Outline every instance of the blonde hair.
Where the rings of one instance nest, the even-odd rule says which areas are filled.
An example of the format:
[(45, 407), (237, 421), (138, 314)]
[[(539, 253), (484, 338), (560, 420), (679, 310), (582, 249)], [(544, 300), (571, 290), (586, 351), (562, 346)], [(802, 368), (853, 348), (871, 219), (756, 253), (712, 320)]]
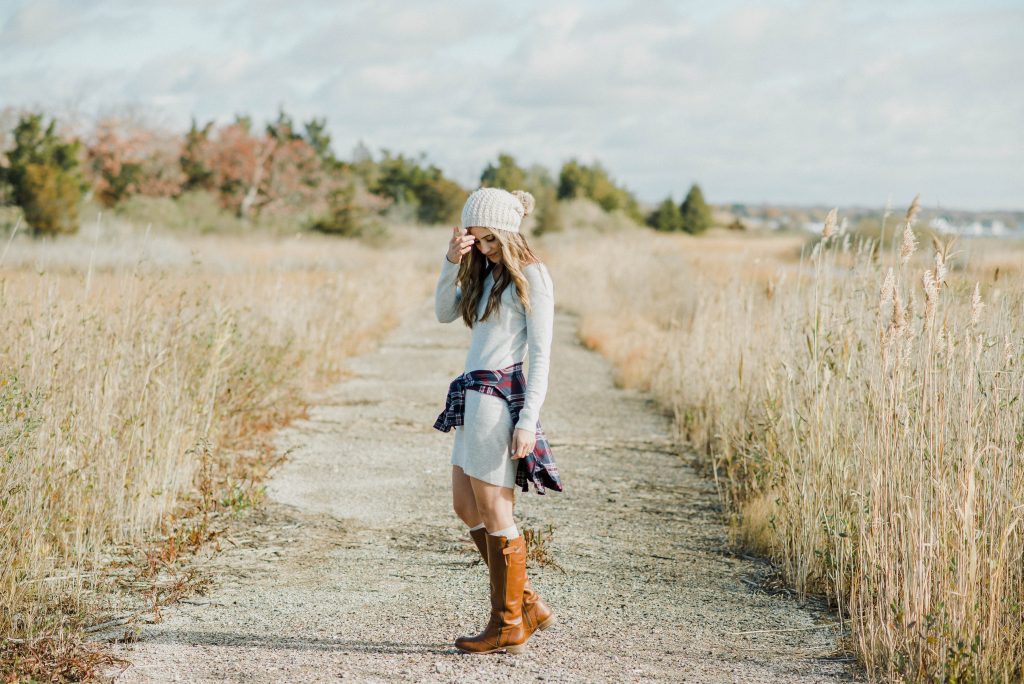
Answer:
[[(523, 267), (540, 260), (528, 245), (524, 236), (520, 233), (489, 228), (500, 246), (502, 269), (495, 279), (484, 313), (480, 320), (486, 320), (497, 310), (503, 292), (510, 283), (514, 283), (518, 296), (526, 311), (530, 311), (529, 285), (523, 272)], [(462, 295), (459, 306), (462, 317), (467, 326), (472, 328), (476, 320), (476, 314), (479, 301), (483, 293), (485, 279), (488, 272), (488, 258), (474, 248), (462, 258), (458, 278), (462, 288)]]

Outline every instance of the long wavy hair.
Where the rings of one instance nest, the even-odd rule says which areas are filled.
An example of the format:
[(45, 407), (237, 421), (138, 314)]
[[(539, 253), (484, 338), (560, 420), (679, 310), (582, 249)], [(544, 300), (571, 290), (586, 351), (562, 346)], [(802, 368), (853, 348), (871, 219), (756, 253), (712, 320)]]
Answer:
[[(526, 311), (530, 311), (529, 286), (522, 269), (528, 264), (540, 261), (530, 247), (522, 234), (498, 229), (490, 229), (500, 246), (502, 268), (495, 278), (483, 315), (480, 320), (486, 320), (497, 310), (503, 292), (510, 283), (514, 283), (518, 296)], [(460, 311), (463, 319), (467, 326), (472, 328), (475, 322), (478, 305), (484, 289), (484, 281), (487, 275), (498, 264), (493, 264), (475, 248), (463, 256), (461, 263), (458, 278), (462, 288), (462, 296), (460, 300)]]

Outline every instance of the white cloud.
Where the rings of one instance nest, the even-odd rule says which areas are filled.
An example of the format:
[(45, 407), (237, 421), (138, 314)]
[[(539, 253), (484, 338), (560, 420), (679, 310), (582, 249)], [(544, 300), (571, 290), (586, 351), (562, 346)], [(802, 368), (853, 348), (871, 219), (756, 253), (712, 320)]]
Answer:
[(731, 2), (713, 5), (665, 1), (532, 3), (360, 1), (342, 4), (325, 0), (137, 3), (126, 0), (34, 0), (0, 12), (0, 104), (60, 105), (72, 98), (97, 109), (138, 101), (183, 128), (191, 116), (225, 119), (242, 112), (270, 118), (282, 104), (298, 119), (326, 115), (340, 155), (358, 140), (411, 154), (422, 150), (468, 185), (499, 149), (555, 168), (569, 156), (600, 160), (621, 180), (652, 202), (699, 179), (712, 200), (879, 203), (921, 192), (927, 201), (960, 206), (1024, 206), (1024, 89), (1013, 86), (1024, 57), (1024, 11), (998, 3), (947, 3)]

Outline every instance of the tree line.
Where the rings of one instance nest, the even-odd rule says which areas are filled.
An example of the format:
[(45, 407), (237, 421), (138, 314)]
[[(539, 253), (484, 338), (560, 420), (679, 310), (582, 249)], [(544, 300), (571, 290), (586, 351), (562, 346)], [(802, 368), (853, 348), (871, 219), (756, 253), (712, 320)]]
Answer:
[[(183, 135), (157, 130), (127, 119), (111, 117), (100, 120), (87, 135), (63, 134), (56, 119), (35, 111), (20, 114), (0, 154), (0, 202), (19, 206), (34, 235), (70, 234), (78, 231), (82, 202), (90, 198), (104, 207), (117, 207), (134, 196), (177, 198), (187, 193), (203, 192), (214, 196), (221, 209), (247, 221), (258, 222), (267, 217), (290, 215), (312, 230), (355, 236), (377, 223), (388, 211), (425, 224), (457, 222), (468, 191), (423, 156), (410, 157), (383, 149), (376, 156), (361, 142), (346, 161), (335, 157), (325, 119), (317, 118), (298, 124), (282, 109), (274, 120), (258, 127), (249, 116), (237, 116), (230, 123), (194, 122)], [(694, 187), (680, 208), (668, 200), (646, 217), (633, 193), (615, 181), (600, 163), (584, 164), (573, 158), (563, 164), (556, 178), (542, 165), (520, 166), (511, 155), (501, 154), (481, 172), (480, 185), (529, 190), (537, 201), (535, 232), (557, 231), (562, 227), (560, 201), (583, 197), (592, 200), (607, 212), (618, 212), (656, 229), (700, 232), (711, 220), (698, 188)]]

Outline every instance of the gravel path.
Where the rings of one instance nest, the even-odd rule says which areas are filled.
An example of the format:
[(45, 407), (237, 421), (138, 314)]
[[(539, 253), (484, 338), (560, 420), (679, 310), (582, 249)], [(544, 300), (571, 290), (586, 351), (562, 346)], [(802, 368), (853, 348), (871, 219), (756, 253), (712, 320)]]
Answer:
[(462, 656), (451, 645), (456, 636), (481, 629), (488, 615), (486, 571), (461, 524), (450, 510), (450, 436), (431, 429), (450, 379), (461, 372), (469, 332), (462, 324), (438, 325), (428, 301), (374, 352), (351, 361), (352, 377), (333, 388), (308, 417), (279, 432), (279, 448), (294, 451), (268, 484), (268, 501), (206, 565), (217, 579), (209, 595), (164, 610), (164, 622), (143, 627), (139, 643), (118, 648), (132, 663), (117, 682), (424, 681), (584, 681), (803, 682), (850, 681), (846, 663), (833, 658), (836, 648), (835, 617), (798, 605), (792, 598), (756, 590), (765, 565), (729, 555), (714, 488), (672, 451), (668, 422), (644, 395), (614, 388), (608, 362), (577, 344), (573, 317), (557, 314), (549, 393), (542, 416), (567, 492), (516, 497), (519, 527), (555, 527), (549, 549), (559, 567), (529, 568), (535, 585), (561, 619), (558, 627), (535, 635), (525, 655)]

